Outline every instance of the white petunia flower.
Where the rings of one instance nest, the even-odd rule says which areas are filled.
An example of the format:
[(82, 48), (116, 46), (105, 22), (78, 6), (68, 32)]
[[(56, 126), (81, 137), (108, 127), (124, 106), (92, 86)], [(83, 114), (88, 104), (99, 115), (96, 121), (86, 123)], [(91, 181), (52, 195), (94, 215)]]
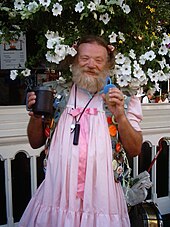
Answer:
[(154, 59), (155, 59), (156, 55), (155, 55), (154, 51), (151, 50), (151, 51), (146, 52), (145, 55), (145, 59), (151, 61)]
[(57, 63), (55, 64), (59, 64), (60, 61), (64, 60), (67, 55), (75, 56), (77, 52), (74, 47), (70, 47), (67, 45), (62, 44), (63, 38), (58, 36), (58, 32), (55, 33), (51, 31), (47, 31), (46, 36), (48, 38), (47, 43), (47, 48), (52, 50), (55, 52), (49, 51), (47, 52), (46, 57), (47, 61)]
[(158, 73), (156, 72), (155, 74), (152, 69), (149, 68), (147, 72), (147, 74), (152, 82), (158, 81)]
[(52, 62), (57, 64), (61, 63), (59, 62), (63, 60), (63, 57), (58, 55), (59, 54), (52, 54), (48, 51), (46, 55), (46, 57), (47, 61)]
[(126, 75), (117, 75), (117, 82), (120, 87), (123, 87), (128, 86), (128, 83)]
[(60, 56), (57, 54), (53, 56), (52, 62), (59, 64), (63, 59), (64, 61), (64, 56)]
[(163, 56), (162, 61), (157, 61), (159, 64), (161, 68), (161, 69), (165, 69), (164, 68), (166, 65), (166, 61), (164, 57)]
[(167, 45), (170, 44), (170, 36), (169, 36), (165, 33), (163, 33), (164, 37), (163, 36), (162, 43), (163, 45)]
[[(141, 82), (136, 78), (132, 78), (131, 82), (130, 83), (130, 87), (131, 87), (137, 90), (140, 86), (141, 84)], [(138, 95), (140, 91), (141, 90), (138, 90)]]
[(168, 52), (168, 48), (164, 45), (163, 45), (159, 48), (158, 53), (161, 55), (166, 55)]
[(148, 80), (148, 79), (145, 74), (145, 79), (142, 81), (140, 81), (140, 85), (142, 86), (147, 84)]
[(131, 66), (128, 64), (123, 64), (121, 68), (122, 74), (125, 75), (130, 75), (131, 73)]
[(25, 77), (27, 77), (31, 75), (31, 70), (27, 68), (25, 70), (21, 71), (21, 74)]
[(60, 39), (60, 41), (64, 40), (64, 38), (59, 37), (59, 33), (57, 32), (49, 31), (49, 29), (45, 35), (46, 38), (49, 39), (56, 38)]
[(111, 19), (108, 14), (109, 13), (105, 13), (105, 14), (100, 15), (99, 19), (101, 22), (102, 20), (104, 24), (107, 24), (110, 20)]
[(119, 53), (115, 56), (115, 62), (118, 64), (124, 64), (124, 63), (126, 59), (126, 58), (123, 54)]
[(66, 55), (66, 45), (59, 45), (61, 44), (57, 45), (56, 44), (54, 52), (59, 56), (64, 59)]
[(96, 10), (96, 6), (94, 2), (90, 1), (90, 2), (87, 6), (87, 7), (90, 11), (91, 12), (95, 10)]
[(52, 62), (53, 56), (50, 51), (47, 51), (46, 55), (45, 55), (48, 62)]
[(67, 54), (72, 56), (72, 57), (76, 55), (77, 53), (78, 52), (74, 49), (76, 48), (70, 47), (72, 48), (68, 47), (67, 48), (66, 54), (67, 52)]
[(135, 77), (139, 79), (144, 75), (145, 75), (144, 70), (143, 72), (142, 68), (138, 68), (140, 69), (134, 69), (133, 73), (134, 77)]
[(57, 46), (60, 42), (59, 38), (58, 40), (59, 37), (55, 38), (52, 38), (48, 40), (47, 41), (47, 48), (49, 49), (53, 49), (56, 44)]
[(122, 39), (123, 43), (125, 41), (124, 34), (122, 32), (118, 32), (118, 34), (121, 41)]
[(122, 74), (121, 67), (122, 66), (116, 65), (115, 65), (114, 69), (112, 70), (113, 74), (112, 72), (113, 76), (115, 73), (117, 75)]
[(166, 76), (169, 80), (170, 78), (170, 71), (167, 73), (165, 73)]
[(61, 5), (58, 3), (57, 3), (53, 5), (53, 7), (52, 11), (54, 16), (56, 16), (61, 15), (61, 13), (63, 9), (62, 5)]
[(15, 0), (14, 3), (14, 8), (17, 10), (22, 10), (24, 8), (25, 4), (26, 3), (22, 0)]
[(160, 90), (159, 85), (158, 81), (157, 83), (156, 81), (154, 87), (155, 91), (159, 91)]
[(138, 79), (140, 82), (141, 83), (145, 81), (147, 81), (147, 78), (144, 72), (142, 75), (141, 73), (141, 75)]
[(129, 57), (126, 57), (125, 62), (124, 64), (129, 65), (131, 65), (131, 61), (132, 62)]
[(147, 74), (148, 75), (149, 75), (153, 74), (153, 70), (149, 68), (148, 67)]
[(84, 4), (81, 0), (80, 2), (76, 4), (75, 9), (75, 11), (80, 13), (84, 10), (85, 6), (84, 8)]
[(124, 13), (128, 14), (131, 10), (129, 6), (125, 4), (123, 4), (122, 7), (121, 7)]
[(158, 70), (157, 72), (158, 76), (158, 80), (161, 81), (167, 81), (168, 79), (167, 75), (161, 70)]
[(15, 80), (18, 74), (18, 70), (11, 70), (10, 73), (10, 79)]
[(110, 43), (115, 43), (116, 41), (117, 34), (113, 32), (112, 31), (111, 35), (107, 36), (110, 38)]
[(31, 1), (28, 5), (28, 11), (32, 12), (36, 12), (34, 11), (38, 8), (38, 4), (34, 1), (32, 3)]
[(48, 7), (50, 5), (51, 1), (52, 0), (39, 0), (39, 3), (43, 6)]
[(125, 77), (126, 75), (126, 79), (129, 83), (132, 79), (131, 74), (126, 74)]
[[(60, 62), (65, 59), (65, 56), (67, 55), (61, 55), (63, 54), (59, 55), (56, 54), (56, 57), (59, 62)], [(56, 62), (55, 61), (55, 63), (56, 63)]]
[(140, 56), (139, 59), (139, 63), (142, 65), (144, 65), (146, 61), (145, 55), (144, 54)]
[(129, 53), (129, 57), (133, 58), (131, 59), (136, 59), (136, 55), (133, 49), (131, 49)]
[(135, 60), (133, 63), (133, 68), (137, 70), (141, 68), (137, 61)]

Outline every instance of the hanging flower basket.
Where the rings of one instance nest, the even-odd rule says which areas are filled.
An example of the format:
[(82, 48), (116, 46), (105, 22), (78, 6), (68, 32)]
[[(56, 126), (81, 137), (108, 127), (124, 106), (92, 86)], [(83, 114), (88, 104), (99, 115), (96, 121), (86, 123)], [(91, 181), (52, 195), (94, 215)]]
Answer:
[(31, 40), (32, 44), (32, 54), (29, 55), (26, 66), (29, 70), (37, 67), (52, 68), (64, 71), (63, 77), (68, 78), (67, 72), (60, 66), (67, 56), (74, 56), (76, 52), (72, 45), (82, 36), (89, 34), (99, 35), (106, 39), (110, 44), (115, 46), (116, 50), (115, 63), (115, 67), (110, 73), (115, 83), (124, 88), (138, 88), (144, 86), (156, 87), (154, 88), (159, 91), (159, 82), (166, 81), (170, 78), (170, 67), (169, 63), (170, 51), (170, 37), (168, 29), (170, 20), (170, 13), (168, 7), (168, 1), (156, 1), (130, 0), (126, 1), (122, 0), (111, 0), (75, 1), (71, 0), (65, 1), (60, 0), (56, 1), (52, 0), (37, 0), (31, 1), (15, 0), (10, 2), (0, 3), (0, 12), (3, 19), (1, 31), (1, 41), (5, 40), (16, 39), (19, 34), (23, 31), (27, 36), (27, 40)]

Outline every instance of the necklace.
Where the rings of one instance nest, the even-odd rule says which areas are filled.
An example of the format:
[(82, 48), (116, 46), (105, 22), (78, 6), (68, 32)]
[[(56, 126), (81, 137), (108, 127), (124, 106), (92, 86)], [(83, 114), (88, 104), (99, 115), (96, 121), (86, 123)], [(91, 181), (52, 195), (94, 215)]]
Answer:
[[(83, 109), (78, 119), (77, 120), (75, 116), (75, 125), (72, 124), (71, 127), (71, 132), (74, 132), (73, 143), (73, 145), (78, 145), (80, 130), (80, 120), (87, 107), (92, 100), (95, 95), (97, 92), (95, 92), (91, 97)], [(77, 87), (75, 84), (75, 96), (74, 107), (76, 110), (77, 93)]]

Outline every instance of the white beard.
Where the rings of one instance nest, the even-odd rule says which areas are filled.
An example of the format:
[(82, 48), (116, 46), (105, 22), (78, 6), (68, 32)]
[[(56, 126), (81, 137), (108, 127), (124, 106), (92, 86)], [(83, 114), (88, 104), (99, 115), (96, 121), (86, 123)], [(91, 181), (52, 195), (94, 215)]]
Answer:
[(72, 68), (72, 72), (73, 76), (72, 79), (75, 84), (79, 87), (84, 89), (90, 92), (91, 93), (99, 92), (103, 88), (105, 84), (105, 80), (107, 75), (107, 72), (105, 71), (99, 72), (101, 73), (96, 73), (96, 76), (87, 75), (83, 75), (83, 73), (79, 66), (77, 65), (73, 65)]

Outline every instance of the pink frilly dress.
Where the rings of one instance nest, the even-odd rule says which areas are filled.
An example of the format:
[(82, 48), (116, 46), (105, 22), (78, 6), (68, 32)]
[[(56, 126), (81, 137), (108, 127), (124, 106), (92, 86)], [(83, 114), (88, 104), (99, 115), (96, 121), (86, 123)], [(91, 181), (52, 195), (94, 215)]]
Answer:
[[(73, 85), (66, 108), (60, 118), (54, 133), (50, 148), (46, 174), (45, 180), (41, 184), (30, 201), (19, 223), (19, 227), (109, 227), (128, 227), (130, 224), (125, 198), (120, 183), (114, 182), (114, 174), (112, 168), (112, 149), (106, 116), (103, 106), (103, 101), (101, 95), (96, 94), (87, 107), (80, 120), (80, 132), (78, 145), (73, 145), (73, 140), (74, 132), (71, 132), (71, 125), (74, 124), (75, 117), (78, 119), (82, 110), (90, 99), (89, 94), (83, 90), (78, 88), (76, 97), (76, 110), (75, 107), (75, 90)], [(135, 129), (140, 131), (139, 123), (141, 120), (142, 115), (140, 102), (137, 97), (132, 97), (128, 107), (127, 116)]]

